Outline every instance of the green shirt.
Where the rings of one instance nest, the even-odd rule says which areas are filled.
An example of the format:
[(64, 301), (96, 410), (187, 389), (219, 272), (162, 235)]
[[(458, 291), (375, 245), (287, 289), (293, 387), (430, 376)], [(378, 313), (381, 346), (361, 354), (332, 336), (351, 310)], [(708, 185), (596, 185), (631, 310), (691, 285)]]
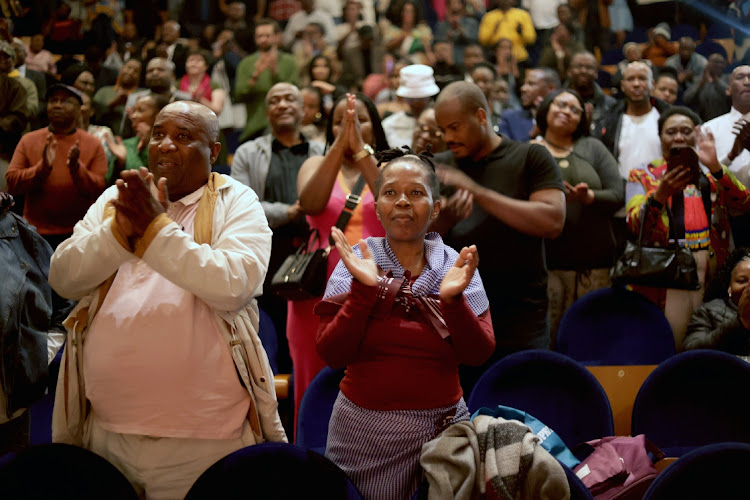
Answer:
[(278, 51), (277, 73), (272, 75), (269, 69), (262, 71), (252, 87), (249, 81), (254, 72), (256, 64), (260, 56), (260, 52), (256, 52), (242, 59), (237, 68), (236, 76), (235, 97), (235, 102), (245, 102), (247, 110), (247, 122), (239, 141), (244, 141), (267, 127), (267, 121), (265, 111), (265, 97), (273, 85), (282, 82), (286, 82), (296, 85), (299, 77), (294, 57), (290, 54)]

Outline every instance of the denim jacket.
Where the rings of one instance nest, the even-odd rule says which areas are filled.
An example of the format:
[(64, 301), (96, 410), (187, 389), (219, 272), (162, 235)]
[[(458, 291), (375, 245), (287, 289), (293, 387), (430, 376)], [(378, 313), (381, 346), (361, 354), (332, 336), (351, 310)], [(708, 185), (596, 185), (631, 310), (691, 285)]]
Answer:
[(0, 409), (5, 409), (5, 414), (0, 413), (0, 422), (10, 419), (20, 408), (27, 408), (45, 393), (48, 375), (47, 333), (49, 329), (53, 307), (52, 292), (47, 280), (52, 250), (48, 243), (19, 216), (11, 212), (0, 213), (0, 397)]

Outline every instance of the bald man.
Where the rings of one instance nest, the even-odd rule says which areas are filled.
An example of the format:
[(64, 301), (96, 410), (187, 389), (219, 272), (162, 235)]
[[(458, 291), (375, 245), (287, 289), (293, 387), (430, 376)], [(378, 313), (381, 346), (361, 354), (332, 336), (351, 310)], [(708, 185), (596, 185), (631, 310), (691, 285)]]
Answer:
[[(272, 254), (267, 275), (267, 285), (286, 257), (295, 250), (306, 237), (309, 230), (298, 201), (297, 174), (304, 161), (311, 156), (322, 155), (324, 148), (320, 143), (308, 141), (300, 131), (303, 109), (302, 95), (297, 87), (289, 83), (278, 83), (271, 87), (265, 97), (265, 113), (271, 132), (240, 146), (235, 153), (231, 169), (232, 178), (252, 188), (258, 196), (273, 234)], [(272, 317), (283, 350), (286, 344), (287, 301), (265, 292), (259, 299), (260, 306)], [(291, 360), (287, 361), (286, 370), (291, 371)], [(288, 360), (283, 355), (282, 363)]]
[(662, 156), (661, 145), (657, 123), (661, 113), (669, 108), (668, 104), (651, 96), (654, 83), (652, 68), (643, 62), (638, 61), (629, 64), (624, 70), (621, 86), (625, 98), (617, 102), (605, 115), (601, 122), (596, 127), (596, 134), (619, 162), (621, 177), (626, 180), (631, 169), (643, 168), (651, 161)]
[[(711, 131), (715, 138), (717, 157), (734, 173), (738, 180), (746, 186), (750, 186), (750, 153), (747, 149), (748, 145), (742, 141), (747, 135), (737, 136), (736, 133), (738, 125), (750, 119), (750, 66), (743, 65), (734, 69), (729, 78), (729, 86), (726, 92), (731, 98), (732, 104), (730, 112), (706, 122), (703, 127), (703, 131)], [(746, 216), (732, 218), (732, 230), (736, 246), (750, 246), (750, 217)]]
[(174, 63), (175, 76), (179, 80), (186, 72), (185, 65), (187, 58), (188, 46), (180, 42), (181, 27), (179, 23), (173, 20), (169, 20), (162, 25), (161, 38), (157, 47), (147, 50), (146, 61), (150, 61), (153, 57), (164, 57), (168, 60)]
[[(457, 82), (449, 85), (439, 94), (435, 107), (435, 117), (449, 151), (436, 155), (436, 161), (441, 164), (438, 173), (443, 184), (454, 187), (456, 191), (447, 201), (436, 228), (445, 234), (445, 242), (455, 248), (461, 248), (468, 241), (475, 242), (479, 251), (491, 256), (480, 263), (485, 288), (490, 301), (497, 348), (488, 364), (511, 352), (532, 348), (548, 348), (550, 342), (547, 315), (547, 273), (544, 260), (543, 239), (557, 237), (563, 228), (565, 216), (565, 201), (561, 175), (556, 163), (544, 147), (515, 141), (494, 133), (485, 96), (474, 83)], [(462, 376), (462, 384), (466, 389), (481, 371), (467, 370)]]
[[(255, 298), (261, 291), (270, 253), (271, 233), (256, 194), (227, 176), (211, 173), (211, 165), (220, 151), (218, 117), (203, 104), (178, 101), (165, 107), (157, 116), (149, 145), (149, 170), (123, 172), (121, 178), (99, 198), (52, 257), (49, 282), (60, 295), (80, 301), (73, 313), (63, 365), (72, 369), (61, 371), (53, 421), (53, 440), (86, 447), (107, 459), (122, 471), (142, 498), (184, 498), (196, 478), (218, 459), (238, 449), (266, 440), (287, 441), (277, 413), (272, 371), (257, 334), (258, 312)], [(82, 324), (88, 324), (85, 353), (80, 350)]]

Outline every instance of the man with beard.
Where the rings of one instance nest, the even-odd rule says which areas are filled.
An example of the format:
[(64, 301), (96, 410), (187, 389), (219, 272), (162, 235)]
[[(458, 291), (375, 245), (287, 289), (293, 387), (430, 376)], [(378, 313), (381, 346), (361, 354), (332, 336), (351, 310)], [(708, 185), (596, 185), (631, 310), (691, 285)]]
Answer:
[(22, 137), (11, 160), (6, 178), (10, 195), (25, 195), (24, 217), (54, 248), (72, 234), (74, 225), (83, 217), (91, 204), (105, 188), (105, 175), (107, 171), (107, 161), (101, 141), (84, 131), (76, 128), (82, 102), (81, 93), (72, 87), (56, 84), (49, 88), (47, 96), (47, 114), (50, 122), (49, 127), (30, 132)]
[(147, 90), (137, 92), (133, 92), (128, 95), (125, 107), (127, 113), (123, 116), (122, 133), (122, 137), (130, 137), (134, 134), (128, 117), (138, 99), (143, 96), (151, 94), (159, 94), (171, 102), (182, 100), (192, 100), (192, 95), (188, 92), (180, 90), (174, 86), (175, 78), (175, 64), (165, 58), (157, 57), (150, 60), (146, 67), (145, 82)]
[[(497, 345), (496, 351), (484, 368), (508, 353), (531, 348), (548, 348), (550, 340), (548, 319), (547, 276), (543, 246), (543, 239), (557, 237), (562, 230), (565, 218), (565, 199), (560, 171), (555, 161), (544, 147), (512, 140), (506, 136), (499, 136), (493, 131), (487, 99), (476, 85), (466, 82), (456, 82), (445, 88), (438, 97), (435, 109), (436, 121), (450, 150), (435, 156), (441, 182), (456, 189), (442, 210), (434, 229), (444, 233), (446, 244), (458, 249), (470, 241), (491, 257), (480, 262), (483, 281), (490, 303)], [(466, 389), (481, 372), (469, 369), (462, 377), (462, 384)]]
[(517, 110), (509, 110), (503, 113), (499, 126), (499, 133), (507, 135), (511, 139), (523, 142), (530, 141), (530, 134), (534, 128), (534, 124), (536, 109), (546, 95), (560, 87), (560, 80), (557, 72), (549, 68), (535, 68), (528, 72), (524, 83), (521, 88), (521, 102), (523, 109)]
[(580, 52), (573, 55), (570, 62), (570, 66), (567, 73), (568, 79), (562, 87), (577, 91), (585, 103), (586, 116), (589, 121), (591, 133), (595, 128), (595, 124), (602, 120), (605, 114), (606, 110), (613, 106), (616, 102), (614, 98), (605, 94), (596, 81), (599, 65), (594, 55), (589, 52)]
[[(750, 118), (750, 66), (743, 65), (735, 68), (729, 77), (729, 87), (726, 92), (731, 98), (732, 105), (731, 111), (705, 123), (703, 127), (704, 132), (709, 131), (714, 134), (717, 156), (723, 165), (727, 165), (741, 183), (746, 186), (750, 186), (750, 153), (747, 149), (748, 145), (748, 133), (742, 134), (739, 141), (736, 136), (741, 125), (746, 131), (750, 126), (746, 125)], [(735, 247), (750, 246), (750, 216), (745, 215), (740, 217), (733, 217), (731, 221)]]
[(265, 112), (265, 97), (273, 85), (280, 82), (285, 82), (297, 85), (298, 75), (295, 59), (291, 54), (280, 52), (278, 48), (281, 31), (277, 23), (270, 19), (261, 19), (255, 25), (255, 41), (258, 51), (242, 59), (237, 68), (236, 77), (235, 94), (237, 102), (245, 102), (247, 111), (247, 123), (239, 141), (243, 142), (256, 138), (263, 134), (268, 124)]
[(138, 59), (129, 59), (121, 68), (119, 74), (119, 80), (117, 86), (106, 86), (99, 89), (96, 93), (93, 98), (96, 119), (96, 123), (110, 127), (115, 135), (121, 135), (121, 125), (125, 111), (125, 107), (128, 97), (131, 93), (140, 91), (139, 86), (142, 64)]

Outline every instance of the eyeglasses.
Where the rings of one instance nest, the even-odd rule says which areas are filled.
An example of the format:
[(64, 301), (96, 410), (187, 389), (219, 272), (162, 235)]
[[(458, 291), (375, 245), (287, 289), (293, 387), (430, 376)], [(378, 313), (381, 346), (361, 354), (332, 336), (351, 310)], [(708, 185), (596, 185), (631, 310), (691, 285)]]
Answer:
[(417, 127), (418, 134), (422, 135), (420, 134), (426, 133), (432, 137), (439, 138), (443, 136), (442, 132), (431, 127), (427, 125), (423, 125)]
[(565, 101), (553, 100), (552, 102), (558, 109), (563, 110), (570, 110), (571, 113), (576, 116), (580, 116), (583, 114), (584, 110), (581, 108)]

